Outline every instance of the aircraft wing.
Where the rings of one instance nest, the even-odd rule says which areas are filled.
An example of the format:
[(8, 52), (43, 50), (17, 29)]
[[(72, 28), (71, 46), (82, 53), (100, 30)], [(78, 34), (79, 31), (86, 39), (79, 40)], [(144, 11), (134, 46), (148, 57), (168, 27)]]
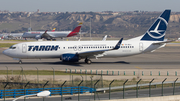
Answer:
[(77, 53), (80, 57), (84, 58), (89, 57), (96, 56), (105, 52), (106, 51), (116, 50), (119, 49), (123, 39), (122, 37), (113, 49), (109, 49), (97, 50), (91, 51), (81, 52)]
[(49, 30), (46, 30), (41, 36), (41, 38), (44, 38), (48, 40), (52, 39), (53, 36), (50, 35), (46, 32)]
[(159, 42), (153, 43), (151, 44), (155, 45), (158, 45), (167, 43), (175, 41), (176, 40), (168, 40), (166, 41)]

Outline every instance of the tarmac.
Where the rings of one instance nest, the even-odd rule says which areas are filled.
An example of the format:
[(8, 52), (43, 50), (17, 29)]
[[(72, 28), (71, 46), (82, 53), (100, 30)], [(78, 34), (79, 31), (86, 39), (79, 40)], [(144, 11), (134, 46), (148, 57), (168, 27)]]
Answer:
[[(70, 69), (74, 72), (75, 72), (75, 68), (79, 73), (81, 68), (82, 72), (84, 72), (87, 70), (89, 74), (90, 73), (91, 69), (95, 75), (96, 71), (100, 74), (102, 70), (104, 75), (103, 74), (104, 79), (110, 80), (115, 79), (126, 79), (141, 78), (146, 80), (150, 80), (154, 77), (157, 81), (161, 81), (165, 78), (169, 78), (167, 80), (171, 81), (179, 77), (180, 77), (180, 44), (167, 44), (166, 47), (159, 49), (154, 52), (150, 52), (137, 55), (133, 56), (126, 57), (112, 58), (92, 59), (92, 64), (88, 64), (84, 63), (84, 60), (80, 60), (80, 62), (76, 63), (64, 63), (57, 59), (22, 59), (23, 64), (18, 64), (18, 61), (6, 56), (1, 52), (7, 48), (0, 48), (0, 70), (6, 70), (6, 66), (7, 66), (9, 70), (21, 70), (21, 67), (23, 67), (23, 70), (38, 70), (34, 67), (36, 67), (40, 70), (52, 70), (52, 66), (56, 71), (65, 71), (65, 70), (69, 71)], [(56, 79), (59, 80), (65, 80), (69, 79), (69, 76), (57, 76), (56, 74)], [(47, 76), (40, 76), (40, 79), (48, 79), (52, 78), (51, 76), (45, 77)], [(36, 77), (30, 74), (29, 79), (33, 79)], [(109, 75), (107, 75), (107, 70), (109, 73)], [(114, 75), (112, 75), (113, 70), (114, 71)], [(4, 75), (1, 75), (0, 77), (4, 77)], [(125, 71), (126, 75), (123, 75)], [(99, 78), (99, 75), (97, 75), (97, 78)], [(119, 74), (118, 76), (118, 72), (119, 70)], [(134, 74), (135, 71), (135, 76)], [(160, 71), (160, 76), (159, 74)], [(176, 74), (177, 71), (177, 76)], [(152, 72), (152, 77), (151, 75)]]

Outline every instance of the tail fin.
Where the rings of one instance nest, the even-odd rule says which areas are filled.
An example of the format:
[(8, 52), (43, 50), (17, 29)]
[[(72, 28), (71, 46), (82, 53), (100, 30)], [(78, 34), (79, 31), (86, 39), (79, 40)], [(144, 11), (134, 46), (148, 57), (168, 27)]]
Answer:
[(54, 29), (50, 32), (54, 32), (56, 29), (57, 28), (52, 28)]
[(167, 30), (168, 23), (170, 16), (171, 10), (165, 10), (157, 19), (154, 23), (149, 29), (148, 31), (147, 29), (147, 31), (141, 39), (141, 40), (146, 41), (163, 41), (165, 36), (166, 28)]
[(102, 40), (102, 41), (106, 41), (107, 37), (107, 35), (105, 35), (103, 39)]
[(31, 27), (29, 27), (28, 30), (29, 33), (31, 31)]
[(69, 37), (77, 35), (79, 33), (81, 26), (83, 23), (81, 23), (83, 22), (79, 23), (77, 27), (71, 32), (69, 33), (67, 37)]

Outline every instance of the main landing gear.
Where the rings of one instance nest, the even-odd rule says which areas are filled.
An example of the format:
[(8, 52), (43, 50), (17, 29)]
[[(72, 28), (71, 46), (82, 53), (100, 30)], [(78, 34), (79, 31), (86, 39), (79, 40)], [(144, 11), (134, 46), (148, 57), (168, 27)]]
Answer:
[(17, 63), (22, 64), (22, 60), (18, 60), (20, 61)]
[(92, 61), (88, 58), (86, 58), (85, 61), (85, 63), (90, 64), (91, 64)]

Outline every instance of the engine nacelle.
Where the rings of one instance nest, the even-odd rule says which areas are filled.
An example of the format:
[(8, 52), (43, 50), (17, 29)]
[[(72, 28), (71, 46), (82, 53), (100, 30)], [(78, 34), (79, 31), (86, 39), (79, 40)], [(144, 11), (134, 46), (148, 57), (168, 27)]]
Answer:
[(36, 40), (41, 39), (41, 35), (36, 35), (35, 38)]
[(78, 62), (79, 60), (79, 55), (77, 54), (63, 54), (60, 59), (64, 62)]

